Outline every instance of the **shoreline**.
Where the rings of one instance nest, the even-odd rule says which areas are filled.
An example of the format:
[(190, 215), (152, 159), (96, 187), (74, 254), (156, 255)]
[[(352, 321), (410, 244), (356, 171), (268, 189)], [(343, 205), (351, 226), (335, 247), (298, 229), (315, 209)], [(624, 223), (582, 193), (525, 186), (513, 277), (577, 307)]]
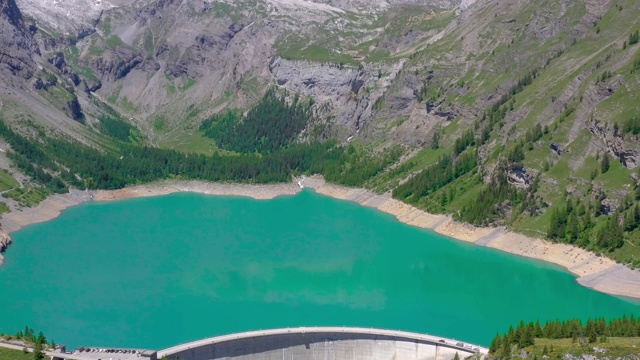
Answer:
[(541, 260), (561, 266), (577, 277), (576, 281), (585, 287), (612, 295), (636, 299), (640, 299), (640, 271), (633, 270), (608, 258), (597, 255), (584, 249), (561, 243), (553, 243), (543, 239), (533, 238), (509, 231), (505, 227), (487, 228), (479, 228), (472, 225), (455, 221), (450, 215), (432, 214), (392, 198), (388, 194), (380, 195), (364, 189), (350, 188), (325, 182), (321, 177), (305, 179), (305, 186), (312, 188), (320, 194), (343, 200), (353, 201), (362, 205), (372, 207), (392, 215), (405, 224), (432, 230), (440, 234), (460, 241), (464, 241), (525, 257)]
[[(319, 194), (342, 200), (352, 201), (364, 206), (371, 207), (392, 215), (401, 222), (413, 226), (433, 230), (437, 233), (454, 239), (492, 248), (513, 254), (541, 260), (562, 266), (577, 277), (576, 281), (583, 286), (612, 295), (640, 299), (640, 271), (633, 270), (608, 258), (599, 256), (586, 250), (572, 246), (529, 237), (508, 231), (504, 227), (492, 228), (478, 228), (471, 225), (455, 221), (448, 215), (431, 214), (392, 198), (388, 195), (379, 195), (364, 189), (346, 187), (328, 183), (320, 176), (312, 176), (303, 179), (304, 187), (312, 189)], [(0, 238), (7, 247), (11, 241), (10, 234), (28, 225), (55, 219), (66, 208), (91, 201), (110, 201), (141, 197), (161, 196), (179, 192), (192, 192), (210, 195), (233, 196), (244, 196), (262, 200), (299, 193), (302, 189), (295, 180), (289, 183), (266, 185), (213, 183), (201, 181), (166, 180), (115, 190), (80, 191), (71, 189), (69, 193), (52, 195), (33, 208), (26, 208), (5, 214), (0, 221), (1, 226)], [(4, 262), (0, 253), (0, 266)]]
[(210, 195), (229, 196), (244, 196), (259, 200), (265, 200), (285, 195), (295, 195), (301, 191), (300, 186), (294, 182), (278, 184), (254, 184), (214, 183), (202, 181), (180, 180), (165, 180), (151, 183), (138, 185), (116, 190), (97, 190), (85, 191), (70, 189), (69, 193), (51, 195), (34, 207), (15, 210), (3, 215), (0, 221), (0, 267), (5, 263), (2, 253), (12, 242), (10, 235), (26, 226), (55, 219), (67, 208), (91, 201), (109, 201), (122, 200), (131, 198), (161, 196), (179, 192), (190, 192)]

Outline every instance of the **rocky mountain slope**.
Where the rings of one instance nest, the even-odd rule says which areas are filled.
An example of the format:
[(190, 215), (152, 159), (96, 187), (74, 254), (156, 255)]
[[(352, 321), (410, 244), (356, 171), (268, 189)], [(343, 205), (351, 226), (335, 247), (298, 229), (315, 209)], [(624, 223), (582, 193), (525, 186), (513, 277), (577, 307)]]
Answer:
[[(480, 225), (506, 225), (524, 234), (573, 243), (611, 256), (626, 263), (640, 264), (640, 232), (631, 220), (637, 199), (640, 122), (640, 59), (638, 39), (640, 5), (634, 0), (547, 0), (543, 1), (433, 0), (242, 0), (238, 1), (134, 0), (0, 0), (0, 73), (2, 117), (23, 134), (71, 137), (101, 149), (112, 149), (115, 139), (105, 131), (105, 118), (115, 117), (129, 125), (131, 142), (207, 154), (217, 149), (215, 141), (198, 131), (203, 120), (236, 108), (245, 113), (274, 87), (310, 102), (314, 118), (299, 135), (297, 141), (336, 139), (374, 157), (402, 148), (400, 160), (368, 178), (362, 185), (378, 192), (393, 192), (394, 197), (431, 211), (457, 214), (461, 220)], [(603, 234), (620, 227), (622, 242), (610, 243)]]
[(8, 80), (6, 85), (13, 85), (15, 78), (24, 79), (30, 79), (36, 68), (36, 64), (32, 56), (38, 55), (39, 51), (32, 38), (32, 33), (33, 29), (29, 29), (25, 23), (21, 12), (13, 1), (3, 0), (0, 4), (0, 72), (3, 79)]
[[(347, 136), (359, 130), (361, 117), (369, 118), (375, 101), (390, 84), (406, 60), (403, 56), (391, 57), (432, 36), (445, 27), (460, 6), (460, 1), (442, 0), (437, 1), (313, 2), (296, 0), (222, 2), (167, 1), (120, 3), (85, 1), (48, 2), (27, 0), (18, 4), (29, 14), (39, 45), (46, 53), (46, 60), (72, 81), (76, 90), (86, 92), (126, 113), (155, 143), (160, 143), (173, 132), (193, 128), (201, 119), (226, 107), (246, 108), (255, 102), (274, 80), (284, 87), (318, 97), (320, 112), (334, 116), (342, 129), (334, 133)], [(400, 33), (406, 19), (415, 24), (437, 18), (438, 22), (404, 36)], [(364, 99), (356, 105), (350, 103), (357, 95)], [(305, 74), (308, 68), (317, 68), (312, 77)], [(424, 10), (425, 14), (413, 17), (413, 10)]]

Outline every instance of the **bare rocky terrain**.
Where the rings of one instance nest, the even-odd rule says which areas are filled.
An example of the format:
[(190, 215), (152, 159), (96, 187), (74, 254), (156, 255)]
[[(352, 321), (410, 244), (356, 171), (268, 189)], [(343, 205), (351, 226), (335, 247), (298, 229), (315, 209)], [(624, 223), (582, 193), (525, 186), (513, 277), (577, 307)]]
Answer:
[[(124, 113), (155, 142), (176, 128), (192, 128), (204, 117), (228, 107), (246, 108), (259, 99), (267, 87), (274, 83), (317, 99), (319, 115), (335, 118), (333, 133), (345, 138), (359, 131), (372, 116), (372, 106), (391, 85), (406, 62), (406, 58), (388, 56), (403, 51), (436, 34), (436, 30), (412, 33), (404, 39), (390, 38), (384, 29), (394, 17), (406, 16), (407, 6), (429, 10), (422, 21), (447, 12), (461, 11), (460, 2), (448, 0), (396, 1), (327, 1), (273, 0), (256, 3), (238, 2), (137, 1), (115, 2), (86, 0), (66, 1), (42, 1), (26, 0), (16, 2), (29, 24), (14, 29), (30, 28), (33, 33), (19, 37), (37, 41), (37, 45), (24, 60), (30, 63), (32, 70), (25, 75), (35, 86), (24, 90), (30, 97), (39, 97), (38, 90), (49, 88), (43, 74), (34, 72), (35, 62), (39, 62), (42, 73), (53, 73), (67, 83), (69, 96), (76, 96), (90, 123), (99, 113), (90, 100), (106, 101)], [(386, 57), (380, 61), (366, 62), (368, 53), (378, 51)], [(309, 51), (309, 59), (303, 54), (296, 54), (299, 46), (318, 46)], [(396, 107), (407, 107), (415, 95), (408, 93)], [(159, 118), (167, 120), (159, 132), (150, 125)], [(64, 114), (74, 119), (73, 106), (63, 106)], [(304, 45), (308, 38), (318, 45)]]

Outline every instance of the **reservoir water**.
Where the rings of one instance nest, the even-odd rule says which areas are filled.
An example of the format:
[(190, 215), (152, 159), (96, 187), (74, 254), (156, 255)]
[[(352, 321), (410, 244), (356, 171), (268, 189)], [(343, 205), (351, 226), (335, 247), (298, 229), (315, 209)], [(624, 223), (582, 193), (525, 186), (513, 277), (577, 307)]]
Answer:
[(295, 196), (264, 200), (235, 197), (217, 197), (186, 193), (113, 202), (94, 202), (68, 209), (57, 219), (28, 227), (13, 234), (14, 243), (6, 254), (6, 264), (0, 268), (0, 332), (14, 333), (28, 325), (71, 347), (95, 345), (160, 349), (179, 343), (225, 333), (290, 326), (366, 326), (428, 333), (488, 345), (493, 336), (522, 320), (528, 321), (640, 314), (640, 303), (592, 291), (577, 284), (574, 276), (556, 266), (445, 238), (435, 233), (401, 224), (389, 215), (351, 203), (305, 191)]

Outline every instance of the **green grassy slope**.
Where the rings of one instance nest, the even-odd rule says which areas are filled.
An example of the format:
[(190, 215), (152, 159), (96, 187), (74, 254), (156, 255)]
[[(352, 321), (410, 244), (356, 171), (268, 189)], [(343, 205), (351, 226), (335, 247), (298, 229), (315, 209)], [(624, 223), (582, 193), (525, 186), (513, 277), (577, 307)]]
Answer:
[[(640, 78), (637, 71), (640, 45), (632, 43), (633, 34), (639, 27), (640, 5), (634, 1), (612, 2), (598, 12), (581, 2), (565, 2), (552, 0), (543, 3), (515, 2), (505, 5), (484, 3), (472, 17), (461, 22), (457, 28), (425, 50), (413, 54), (409, 63), (422, 83), (423, 102), (462, 114), (455, 122), (443, 122), (439, 148), (425, 148), (399, 166), (369, 182), (371, 188), (382, 191), (392, 188), (432, 165), (444, 154), (451, 154), (451, 145), (468, 130), (476, 136), (470, 148), (478, 151), (478, 167), (431, 192), (398, 197), (403, 200), (433, 212), (462, 213), (460, 219), (481, 225), (502, 224), (530, 236), (549, 237), (548, 230), (553, 221), (561, 221), (562, 232), (550, 237), (555, 241), (570, 242), (632, 265), (640, 265), (640, 236), (632, 223), (621, 234), (623, 240), (611, 245), (597, 230), (614, 218), (621, 228), (636, 202), (636, 177), (638, 173), (635, 157), (639, 149), (631, 120), (638, 116), (640, 104)], [(566, 219), (553, 219), (554, 212), (567, 212), (568, 199), (587, 208), (565, 214)], [(505, 175), (505, 195), (490, 192), (500, 174)], [(611, 162), (606, 172), (601, 168), (605, 155)], [(544, 133), (537, 137), (532, 134), (543, 129)], [(536, 177), (537, 187), (531, 190)], [(532, 211), (525, 210), (533, 203)], [(587, 221), (585, 213), (593, 217)]]
[(32, 360), (33, 358), (33, 354), (29, 353), (25, 353), (24, 351), (16, 350), (0, 347), (0, 360)]

